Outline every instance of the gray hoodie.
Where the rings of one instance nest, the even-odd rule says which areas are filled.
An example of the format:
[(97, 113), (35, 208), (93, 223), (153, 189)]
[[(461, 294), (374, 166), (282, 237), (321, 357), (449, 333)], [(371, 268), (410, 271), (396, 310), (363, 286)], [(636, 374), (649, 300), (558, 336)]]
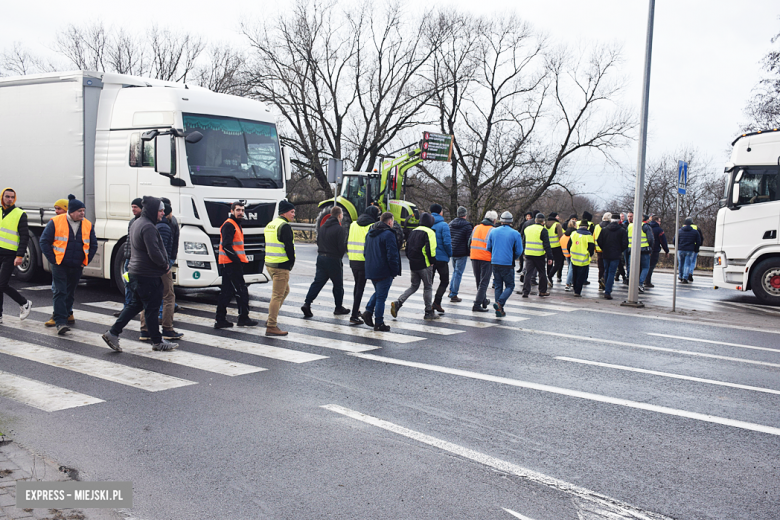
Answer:
[(169, 267), (168, 256), (162, 239), (156, 227), (158, 211), (161, 207), (162, 202), (159, 198), (144, 196), (143, 201), (143, 208), (140, 218), (134, 222), (130, 229), (129, 238), (131, 250), (131, 257), (128, 269), (131, 275), (147, 277), (159, 277), (165, 274)]

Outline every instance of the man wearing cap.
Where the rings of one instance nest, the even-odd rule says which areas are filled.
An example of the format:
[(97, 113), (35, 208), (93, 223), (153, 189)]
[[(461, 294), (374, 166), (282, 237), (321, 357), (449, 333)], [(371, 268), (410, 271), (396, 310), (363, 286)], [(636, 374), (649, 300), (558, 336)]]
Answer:
[(24, 321), (28, 316), (33, 303), (28, 300), (8, 284), (16, 266), (22, 265), (29, 239), (29, 234), (26, 213), (15, 206), (16, 198), (16, 192), (10, 188), (5, 188), (1, 194), (2, 211), (0, 221), (0, 323), (2, 323), (3, 295), (6, 294), (14, 300), (20, 307), (20, 319)]
[(432, 309), (442, 314), (445, 312), (441, 305), (443, 296), (449, 285), (449, 259), (453, 256), (451, 236), (449, 225), (445, 222), (442, 213), (442, 206), (435, 203), (430, 206), (430, 212), (434, 219), (434, 223), (431, 228), (435, 232), (437, 245), (435, 253), (434, 268), (432, 275), (432, 282), (437, 272), (439, 276), (440, 282), (434, 296)]
[(491, 254), (487, 247), (487, 243), (489, 235), (495, 228), (493, 223), (499, 219), (496, 211), (491, 210), (486, 212), (485, 217), (482, 222), (473, 229), (469, 242), (470, 255), (473, 270), (477, 287), (477, 294), (472, 307), (472, 312), (487, 312), (487, 307), (491, 301), (486, 298), (487, 289), (492, 273)]
[(548, 266), (547, 273), (550, 289), (553, 285), (553, 278), (556, 277), (559, 284), (562, 280), (562, 272), (564, 260), (564, 255), (561, 247), (560, 240), (564, 233), (563, 229), (559, 221), (557, 212), (551, 212), (547, 218), (546, 228), (552, 253), (553, 263)]
[(54, 206), (55, 216), (67, 213), (68, 204), (68, 200), (66, 199), (58, 199), (54, 204)]
[[(507, 211), (501, 214), (502, 227), (496, 229), (488, 235), (487, 248), (491, 253), (491, 260), (495, 289), (495, 298), (494, 307), (496, 317), (506, 317), (504, 306), (515, 287), (514, 276), (514, 263), (523, 253), (523, 246), (521, 234), (512, 227), (513, 215)], [(530, 269), (525, 282), (529, 284), (533, 274)], [(545, 280), (544, 270), (541, 270), (541, 281)], [(533, 256), (527, 256), (526, 260), (533, 259)], [(542, 223), (545, 218), (542, 214)]]
[(691, 217), (684, 219), (684, 224), (680, 229), (678, 233), (679, 241), (676, 248), (677, 250), (679, 270), (679, 282), (682, 284), (688, 284), (695, 267), (694, 260), (696, 251), (701, 245), (701, 236), (698, 230), (693, 227), (693, 221)]
[(391, 303), (391, 313), (394, 318), (406, 300), (419, 289), (420, 284), (423, 283), (423, 294), (425, 309), (424, 320), (432, 320), (440, 318), (432, 308), (432, 299), (433, 295), (432, 284), (437, 243), (436, 234), (431, 228), (434, 223), (434, 217), (428, 213), (422, 213), (420, 220), (420, 225), (411, 232), (407, 241), (406, 252), (411, 272), (411, 285), (397, 300)]
[(132, 292), (131, 303), (125, 306), (110, 330), (103, 334), (102, 338), (111, 349), (121, 353), (120, 335), (130, 320), (143, 311), (153, 351), (171, 351), (177, 348), (179, 344), (170, 342), (162, 337), (159, 326), (158, 314), (163, 297), (163, 277), (170, 269), (169, 258), (157, 225), (164, 217), (164, 203), (158, 198), (146, 196), (142, 200), (143, 208), (141, 216), (132, 226), (129, 237), (132, 250), (126, 281)]
[(347, 236), (347, 253), (355, 284), (353, 290), (353, 306), (351, 312), (350, 323), (358, 325), (363, 323), (360, 313), (362, 298), (366, 284), (365, 248), (367, 235), (373, 225), (379, 221), (380, 209), (376, 206), (370, 204), (359, 217), (357, 221), (350, 224)]
[(88, 265), (97, 251), (97, 239), (91, 222), (85, 218), (85, 204), (70, 194), (67, 213), (53, 217), (46, 225), (39, 242), (42, 252), (50, 264), (54, 290), (53, 299), (54, 319), (58, 334), (62, 335), (69, 331), (70, 327), (76, 320), (72, 318), (76, 287), (84, 267)]
[(293, 231), (289, 223), (294, 219), (296, 211), (294, 205), (285, 199), (279, 202), (278, 217), (270, 222), (265, 228), (264, 234), (266, 246), (266, 253), (265, 258), (266, 268), (272, 280), (272, 291), (266, 327), (266, 336), (285, 336), (289, 332), (279, 329), (277, 320), (279, 311), (290, 290), (289, 285), (290, 272), (294, 265), (296, 257)]
[(338, 206), (333, 206), (328, 214), (321, 221), (317, 236), (318, 256), (317, 256), (315, 277), (306, 295), (304, 304), (301, 308), (305, 318), (311, 318), (313, 314), (311, 305), (327, 282), (330, 280), (333, 286), (332, 290), (335, 304), (334, 315), (345, 315), (351, 312), (343, 306), (344, 289), (343, 284), (343, 266), (342, 259), (347, 249), (347, 236), (346, 229), (342, 226), (343, 214), (342, 208)]
[(569, 247), (571, 258), (573, 273), (573, 284), (574, 296), (581, 297), (582, 286), (586, 283), (589, 271), (589, 266), (591, 259), (595, 252), (595, 244), (592, 233), (589, 231), (590, 223), (584, 219), (579, 222), (579, 228), (571, 234), (571, 241)]
[(462, 301), (458, 296), (459, 288), (469, 255), (469, 240), (474, 226), (467, 220), (467, 208), (460, 206), (457, 210), (457, 218), (453, 219), (449, 224), (451, 239), (453, 272), (449, 289), (449, 295), (450, 301), (456, 303)]
[[(531, 291), (531, 285), (537, 274), (539, 274), (539, 296), (544, 297), (549, 296), (548, 287), (548, 281), (546, 271), (547, 266), (553, 263), (553, 256), (547, 228), (544, 225), (545, 221), (545, 217), (542, 213), (538, 213), (535, 217), (534, 224), (527, 226), (524, 231), (525, 245), (524, 255), (526, 259), (526, 274), (523, 285), (522, 294), (522, 298), (528, 298)], [(494, 261), (494, 272), (496, 267)]]

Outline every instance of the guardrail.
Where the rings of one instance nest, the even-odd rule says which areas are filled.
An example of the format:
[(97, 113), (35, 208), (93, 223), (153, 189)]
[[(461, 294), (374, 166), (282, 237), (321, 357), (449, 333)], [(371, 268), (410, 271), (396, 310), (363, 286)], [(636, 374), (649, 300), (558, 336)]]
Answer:
[[(708, 247), (702, 246), (701, 248), (700, 246), (699, 256), (702, 257), (714, 257), (714, 247)], [(670, 253), (675, 251), (676, 250), (674, 245), (669, 243), (669, 247)]]
[(314, 231), (316, 228), (316, 224), (312, 223), (303, 223), (293, 222), (289, 224), (291, 226), (293, 230), (306, 231)]

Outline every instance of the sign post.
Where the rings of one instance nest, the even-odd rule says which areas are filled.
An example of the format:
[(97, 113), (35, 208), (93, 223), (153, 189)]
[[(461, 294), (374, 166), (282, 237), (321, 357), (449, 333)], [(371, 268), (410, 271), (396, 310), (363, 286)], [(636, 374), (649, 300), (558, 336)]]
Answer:
[(679, 159), (678, 164), (678, 181), (677, 186), (676, 209), (675, 245), (674, 269), (673, 292), (673, 312), (676, 312), (676, 291), (678, 280), (678, 265), (679, 251), (678, 247), (679, 233), (679, 226), (680, 195), (685, 195), (687, 190), (688, 170), (688, 163)]

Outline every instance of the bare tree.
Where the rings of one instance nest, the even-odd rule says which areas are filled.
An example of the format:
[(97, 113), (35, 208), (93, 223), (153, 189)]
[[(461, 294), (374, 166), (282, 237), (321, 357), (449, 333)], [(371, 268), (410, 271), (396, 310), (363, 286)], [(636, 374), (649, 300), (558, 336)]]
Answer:
[(53, 71), (55, 66), (32, 54), (19, 42), (14, 42), (13, 47), (9, 50), (0, 53), (0, 76), (20, 75), (24, 75)]
[(187, 80), (188, 75), (194, 70), (196, 61), (204, 49), (205, 45), (201, 38), (187, 33), (176, 33), (166, 29), (162, 29), (154, 26), (147, 32), (147, 38), (151, 63), (151, 73), (155, 79), (178, 82)]
[[(750, 131), (780, 127), (780, 47), (769, 51), (762, 61), (762, 68), (768, 75), (762, 79), (756, 87), (745, 111), (750, 119), (749, 123), (745, 125), (744, 130)], [(780, 32), (771, 39), (772, 44), (780, 43)]]
[(79, 27), (71, 24), (63, 31), (59, 32), (56, 38), (55, 50), (61, 54), (74, 64), (77, 69), (105, 72), (109, 63), (107, 49), (109, 41), (108, 30), (101, 20), (92, 24)]
[(196, 83), (215, 92), (242, 96), (249, 93), (244, 71), (246, 64), (246, 58), (244, 53), (228, 45), (214, 45), (209, 48), (208, 52), (209, 58), (207, 63), (197, 68), (193, 77)]

